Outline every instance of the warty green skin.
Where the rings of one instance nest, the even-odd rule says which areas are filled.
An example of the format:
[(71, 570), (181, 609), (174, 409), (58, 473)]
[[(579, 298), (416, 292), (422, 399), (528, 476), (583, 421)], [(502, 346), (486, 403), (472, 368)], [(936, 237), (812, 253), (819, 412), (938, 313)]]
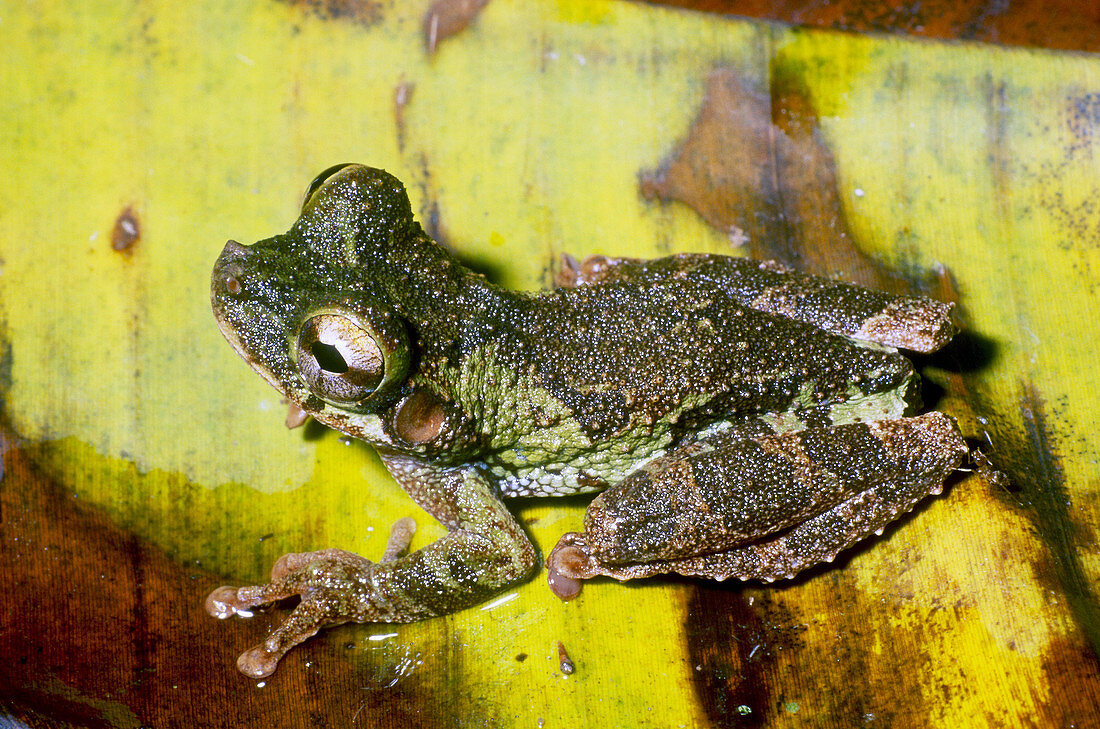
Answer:
[[(474, 605), (530, 573), (537, 561), (535, 550), (499, 498), (591, 492), (664, 472), (661, 496), (635, 513), (647, 514), (679, 484), (703, 500), (702, 506), (728, 514), (707, 527), (695, 518), (699, 502), (638, 523), (638, 536), (611, 546), (606, 535), (630, 520), (616, 507), (606, 516), (615, 487), (590, 511), (585, 534), (567, 536), (550, 560), (559, 594), (576, 591), (570, 580), (603, 574), (621, 578), (664, 571), (765, 578), (788, 575), (789, 568), (748, 572), (676, 562), (744, 551), (744, 545), (821, 518), (826, 532), (872, 487), (863, 479), (821, 498), (822, 480), (834, 480), (836, 464), (808, 477), (801, 433), (817, 433), (854, 453), (847, 469), (871, 458), (893, 483), (907, 466), (878, 446), (888, 440), (864, 422), (901, 422), (901, 431), (930, 435), (935, 454), (915, 489), (877, 499), (895, 502), (869, 522), (872, 531), (934, 489), (966, 453), (953, 423), (901, 418), (916, 398), (917, 375), (895, 346), (932, 351), (952, 337), (948, 306), (922, 298), (896, 297), (790, 271), (774, 263), (690, 254), (651, 261), (593, 258), (579, 265), (569, 260), (556, 290), (534, 294), (504, 290), (462, 266), (415, 223), (403, 185), (382, 170), (353, 165), (328, 170), (311, 186), (300, 218), (288, 233), (247, 246), (228, 243), (212, 274), (212, 303), (220, 328), (238, 353), (286, 397), (321, 422), (374, 445), (396, 479), (419, 504), (451, 530), (446, 537), (413, 553), (377, 564), (339, 550), (288, 556), (265, 586), (215, 591), (207, 607), (219, 617), (295, 593), (304, 600), (268, 641), (241, 656), (240, 669), (251, 675), (269, 674), (285, 651), (327, 624), (349, 621), (410, 621)], [(384, 359), (384, 370), (350, 399), (322, 391), (303, 374), (303, 361), (325, 356), (298, 343), (305, 324), (320, 313), (369, 331)], [(752, 490), (752, 475), (763, 462), (745, 448), (771, 449), (795, 464), (776, 492), (790, 492), (778, 517), (754, 530), (751, 505), (769, 499), (768, 485)], [(762, 560), (802, 568), (869, 534), (834, 528), (826, 545), (772, 544)], [(752, 495), (730, 504), (728, 489), (711, 493), (701, 485), (713, 480)], [(666, 475), (688, 466), (699, 470), (682, 481)], [(844, 446), (860, 428), (862, 446)], [(735, 460), (745, 467), (725, 473)]]

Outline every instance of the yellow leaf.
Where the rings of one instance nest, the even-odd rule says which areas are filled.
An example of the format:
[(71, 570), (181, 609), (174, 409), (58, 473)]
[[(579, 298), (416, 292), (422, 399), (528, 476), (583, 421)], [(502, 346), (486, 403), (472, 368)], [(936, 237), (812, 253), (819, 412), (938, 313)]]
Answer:
[[(926, 726), (1088, 725), (1100, 693), (1097, 669), (1100, 384), (1095, 351), (1100, 332), (1100, 59), (1094, 56), (864, 37), (733, 20), (619, 2), (497, 0), (429, 57), (421, 20), (430, 2), (369, 3), (372, 13), (344, 15), (340, 3), (91, 2), (11, 6), (2, 15), (0, 269), (2, 417), (43, 472), (184, 567), (197, 564), (236, 582), (258, 581), (280, 553), (336, 546), (377, 556), (392, 520), (412, 515), (421, 523), (413, 547), (440, 536), (393, 482), (370, 449), (315, 427), (287, 432), (279, 399), (222, 341), (208, 309), (208, 272), (226, 237), (249, 242), (289, 228), (306, 182), (331, 164), (353, 160), (387, 168), (406, 182), (421, 220), (467, 261), (509, 287), (542, 288), (561, 252), (649, 257), (683, 250), (739, 254), (734, 238), (683, 203), (647, 200), (638, 176), (661, 168), (689, 137), (713, 70), (723, 68), (778, 107), (776, 88), (796, 88), (812, 111), (812, 136), (831, 159), (837, 219), (854, 249), (903, 280), (925, 281), (924, 272), (942, 265), (956, 288), (968, 332), (947, 355), (924, 363), (946, 409), (979, 441), (989, 432), (995, 461), (1014, 479), (1009, 493), (971, 477), (836, 565), (775, 588), (653, 580), (626, 586), (597, 580), (572, 604), (558, 602), (537, 576), (500, 604), (414, 625), (345, 627), (315, 640), (353, 647), (337, 656), (359, 672), (327, 701), (345, 726), (364, 683), (379, 701), (425, 700), (416, 708), (445, 726)], [(518, 504), (541, 550), (581, 522), (583, 502)], [(111, 237), (127, 209), (137, 232), (115, 251)], [(103, 625), (107, 645), (126, 644), (126, 625)], [(187, 646), (190, 637), (156, 625), (163, 645)], [(288, 691), (287, 672), (327, 668), (281, 667), (269, 690)], [(247, 648), (239, 624), (224, 623), (223, 640)], [(559, 671), (558, 640), (577, 666), (572, 676)], [(246, 681), (221, 664), (203, 667), (222, 681)]]

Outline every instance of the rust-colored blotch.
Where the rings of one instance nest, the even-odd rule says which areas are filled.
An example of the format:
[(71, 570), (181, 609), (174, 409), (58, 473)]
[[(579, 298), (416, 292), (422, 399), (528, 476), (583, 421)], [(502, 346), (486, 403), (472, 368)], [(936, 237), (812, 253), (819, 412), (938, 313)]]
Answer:
[(127, 207), (116, 217), (111, 236), (111, 248), (118, 252), (127, 252), (137, 244), (141, 236), (140, 222), (132, 207)]

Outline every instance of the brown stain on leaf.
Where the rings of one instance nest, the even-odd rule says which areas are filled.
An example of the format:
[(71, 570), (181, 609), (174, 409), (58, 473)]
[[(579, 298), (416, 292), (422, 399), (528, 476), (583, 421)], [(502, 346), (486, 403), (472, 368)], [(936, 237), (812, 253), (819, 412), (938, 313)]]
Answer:
[[(884, 628), (870, 617), (880, 608), (879, 599), (868, 601), (852, 579), (827, 565), (789, 583), (763, 588), (733, 587), (703, 583), (693, 585), (685, 627), (695, 693), (712, 726), (723, 728), (773, 726), (784, 716), (815, 726), (924, 726), (926, 697), (917, 689), (915, 681), (897, 681), (898, 672), (935, 660), (923, 652), (920, 632), (910, 633)], [(811, 580), (826, 580), (827, 588), (805, 590)], [(851, 551), (841, 558), (843, 563), (852, 557)]]
[(897, 682), (898, 672), (927, 660), (916, 638), (892, 629), (886, 631), (871, 617), (879, 607), (878, 600), (868, 600), (851, 576), (834, 571), (825, 576), (827, 589), (810, 591), (808, 597), (793, 594), (788, 604), (784, 591), (770, 597), (781, 605), (789, 604), (788, 612), (772, 610), (765, 613), (766, 622), (789, 631), (803, 628), (797, 638), (777, 647), (776, 683), (786, 688), (788, 695), (776, 698), (776, 704), (788, 701), (804, 704), (799, 719), (822, 726), (924, 726), (918, 722), (904, 723), (902, 717), (923, 716), (922, 697), (912, 682)]
[(775, 661), (773, 640), (782, 640), (765, 621), (760, 603), (746, 590), (732, 590), (700, 585), (693, 588), (687, 608), (685, 630), (695, 694), (712, 725), (721, 728), (765, 726), (771, 716), (773, 704), (772, 677)]
[(1086, 642), (1063, 638), (1051, 642), (1047, 647), (1042, 663), (1051, 691), (1051, 697), (1045, 708), (1049, 726), (1080, 727), (1100, 726), (1100, 662), (1095, 649)]
[(433, 54), (440, 43), (468, 27), (489, 2), (489, 0), (436, 0), (425, 14), (422, 25), (425, 48), (429, 54)]
[(1054, 5), (1048, 0), (859, 0), (668, 0), (645, 0), (651, 4), (669, 5), (719, 13), (763, 18), (807, 26), (859, 32), (880, 32), (937, 38), (964, 39), (1010, 45), (1025, 45), (1068, 50), (1100, 51), (1100, 6), (1091, 0), (1062, 0)]
[(347, 718), (358, 712), (357, 726), (453, 726), (453, 717), (429, 708), (443, 704), (427, 670), (392, 684), (393, 669), (371, 659), (357, 669), (356, 648), (346, 648), (348, 630), (334, 631), (289, 655), (262, 691), (236, 673), (235, 658), (244, 647), (258, 643), (270, 627), (268, 619), (216, 621), (202, 611), (202, 596), (225, 579), (195, 566), (179, 564), (158, 547), (120, 528), (99, 509), (75, 498), (70, 489), (40, 471), (14, 432), (0, 422), (0, 452), (4, 457), (0, 486), (0, 554), (5, 555), (0, 584), (7, 605), (0, 628), (0, 701), (4, 715), (32, 726), (116, 727), (121, 726), (262, 726), (278, 715), (280, 727), (347, 726)]
[(376, 0), (279, 0), (286, 4), (303, 10), (324, 20), (333, 20), (344, 21), (364, 26), (372, 26), (381, 20), (389, 3)]
[(140, 221), (132, 206), (128, 206), (117, 215), (112, 229), (111, 238), (111, 246), (114, 251), (128, 254), (141, 239), (141, 228)]
[(640, 189), (645, 198), (686, 203), (710, 224), (728, 235), (733, 246), (744, 246), (751, 257), (777, 259), (800, 270), (821, 275), (835, 275), (860, 285), (901, 294), (922, 288), (863, 253), (852, 238), (841, 202), (834, 160), (823, 139), (816, 114), (796, 72), (776, 67), (768, 92), (748, 85), (733, 69), (721, 67), (708, 75), (704, 100), (684, 142), (656, 170), (640, 174)]

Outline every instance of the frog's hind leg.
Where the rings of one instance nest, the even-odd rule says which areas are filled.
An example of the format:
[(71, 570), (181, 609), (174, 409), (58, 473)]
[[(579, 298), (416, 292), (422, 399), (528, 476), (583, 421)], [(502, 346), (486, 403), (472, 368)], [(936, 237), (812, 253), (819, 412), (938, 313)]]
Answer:
[(622, 580), (671, 572), (722, 579), (784, 580), (813, 565), (832, 560), (838, 552), (878, 531), (930, 494), (940, 493), (944, 479), (958, 467), (968, 450), (953, 419), (936, 411), (919, 417), (851, 424), (769, 435), (713, 446), (705, 441), (659, 459), (594, 500), (586, 514), (584, 533), (565, 534), (548, 559), (551, 588), (565, 599), (579, 591), (579, 580), (604, 574)]

